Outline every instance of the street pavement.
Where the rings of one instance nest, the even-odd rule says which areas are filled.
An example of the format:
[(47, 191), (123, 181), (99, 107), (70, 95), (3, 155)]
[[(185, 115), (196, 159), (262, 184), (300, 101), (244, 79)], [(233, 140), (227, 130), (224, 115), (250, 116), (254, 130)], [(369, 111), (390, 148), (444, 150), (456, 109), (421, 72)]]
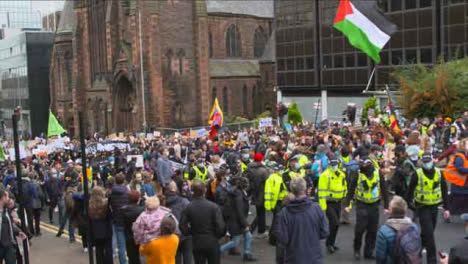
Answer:
[[(82, 264), (89, 263), (87, 254), (83, 253), (81, 242), (78, 238), (76, 243), (70, 245), (66, 233), (60, 238), (55, 237), (57, 230), (56, 226), (48, 224), (47, 216), (47, 212), (43, 211), (42, 217), (44, 222), (41, 223), (43, 236), (32, 239), (31, 254), (31, 264), (40, 264), (44, 263), (51, 264)], [(359, 263), (376, 263), (371, 261), (354, 261), (352, 257), (353, 252), (352, 245), (354, 234), (354, 224), (349, 225), (341, 225), (337, 239), (337, 245), (341, 248), (338, 252), (332, 255), (328, 255), (322, 245), (324, 257), (324, 263), (336, 264)], [(465, 236), (463, 225), (457, 217), (452, 216), (452, 223), (444, 223), (440, 212), (435, 236), (438, 250), (447, 251)], [(259, 259), (258, 264), (274, 264), (275, 248), (267, 244), (267, 239), (256, 238), (254, 233), (252, 248), (255, 254)], [(243, 263), (240, 256), (224, 256), (222, 260), (222, 264), (234, 264)], [(271, 215), (267, 213), (267, 224), (271, 223)], [(385, 216), (381, 214), (380, 221), (382, 224), (385, 220)], [(251, 220), (255, 215), (255, 209), (252, 209)], [(242, 241), (238, 249), (242, 250)], [(115, 258), (114, 263), (118, 264), (118, 260)], [(57, 222), (57, 215), (55, 215), (55, 222)]]

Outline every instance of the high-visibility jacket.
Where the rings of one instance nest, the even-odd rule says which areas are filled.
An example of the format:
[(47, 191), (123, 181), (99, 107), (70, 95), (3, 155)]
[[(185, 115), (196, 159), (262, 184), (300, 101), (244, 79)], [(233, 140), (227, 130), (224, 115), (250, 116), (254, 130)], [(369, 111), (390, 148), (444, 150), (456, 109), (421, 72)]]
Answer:
[[(195, 176), (192, 181), (199, 180), (203, 182), (207, 181), (206, 180), (206, 177), (208, 173), (207, 167), (203, 165), (203, 172), (198, 168), (199, 167), (195, 165), (191, 167), (195, 172)], [(188, 170), (184, 173), (184, 177), (187, 179), (189, 179), (189, 174)]]
[(466, 173), (462, 173), (457, 170), (455, 166), (455, 159), (458, 157), (462, 158), (463, 162), (463, 167), (466, 168), (468, 167), (468, 160), (464, 154), (462, 153), (457, 153), (451, 157), (445, 171), (444, 172), (444, 176), (447, 181), (458, 186), (464, 187), (465, 186), (468, 175)]
[[(303, 167), (309, 163), (310, 162), (306, 155), (301, 155), (298, 160), (298, 162), (301, 166), (302, 167)], [(299, 171), (301, 177), (305, 177), (306, 175), (306, 170), (305, 168), (301, 168)]]
[(374, 175), (372, 179), (369, 179), (364, 173), (359, 173), (355, 194), (356, 199), (361, 202), (371, 204), (376, 202), (380, 200), (381, 193), (380, 186), (380, 177), (379, 173), (377, 169), (375, 169), (373, 175)]
[(427, 134), (428, 127), (424, 125), (422, 126), (421, 127), (421, 135), (424, 136)]
[(376, 170), (379, 170), (380, 168), (380, 166), (377, 160), (372, 158), (369, 158), (373, 165)]
[(351, 155), (346, 156), (348, 157), (341, 156), (341, 161), (342, 161), (339, 166), (341, 167), (339, 168), (345, 172), (346, 172), (346, 167), (351, 161)]
[(241, 172), (243, 173), (247, 170), (248, 166), (243, 162), (241, 162)]
[(323, 211), (326, 211), (327, 207), (327, 201), (340, 201), (345, 198), (347, 193), (347, 189), (346, 174), (339, 169), (335, 173), (331, 169), (327, 169), (324, 173), (321, 174), (319, 178), (318, 189), (318, 196), (320, 205)]
[(287, 188), (283, 180), (281, 175), (278, 173), (272, 173), (266, 181), (265, 184), (264, 205), (266, 210), (270, 211), (274, 209), (279, 201), (282, 201), (288, 194)]
[(429, 179), (424, 173), (422, 168), (420, 168), (415, 172), (417, 172), (418, 182), (414, 194), (414, 199), (417, 203), (425, 205), (433, 205), (440, 204), (442, 201), (441, 180), (442, 178), (440, 170), (437, 168), (435, 168), (435, 175), (433, 179)]

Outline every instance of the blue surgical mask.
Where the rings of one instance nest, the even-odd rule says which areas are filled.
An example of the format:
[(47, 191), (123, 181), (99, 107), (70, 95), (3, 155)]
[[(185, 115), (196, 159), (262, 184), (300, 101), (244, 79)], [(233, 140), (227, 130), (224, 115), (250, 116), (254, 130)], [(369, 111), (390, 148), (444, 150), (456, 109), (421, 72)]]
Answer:
[(298, 163), (296, 163), (295, 166), (295, 170), (299, 170), (301, 167), (302, 166)]
[(423, 168), (427, 170), (428, 170), (432, 169), (433, 165), (433, 162), (429, 162), (427, 163), (423, 163)]
[(338, 165), (334, 165), (330, 167), (331, 170), (335, 172), (338, 170)]

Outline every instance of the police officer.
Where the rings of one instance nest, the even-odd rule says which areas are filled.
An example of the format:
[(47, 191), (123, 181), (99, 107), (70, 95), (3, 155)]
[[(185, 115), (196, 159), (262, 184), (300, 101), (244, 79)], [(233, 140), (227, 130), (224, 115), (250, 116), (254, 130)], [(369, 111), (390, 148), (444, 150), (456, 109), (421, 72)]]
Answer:
[(372, 162), (369, 158), (365, 157), (361, 165), (359, 174), (356, 178), (351, 180), (349, 187), (349, 191), (345, 203), (345, 211), (350, 212), (349, 202), (355, 197), (356, 199), (356, 219), (354, 243), (354, 258), (360, 261), (361, 254), (362, 237), (365, 231), (366, 233), (364, 252), (364, 259), (375, 259), (374, 253), (378, 225), (379, 221), (379, 208), (380, 200), (383, 199), (384, 203), (385, 212), (388, 212), (388, 193), (384, 178), (374, 166)]
[(450, 218), (450, 213), (448, 210), (447, 187), (446, 182), (439, 169), (434, 167), (433, 157), (432, 157), (431, 153), (424, 153), (422, 159), (423, 167), (416, 170), (416, 174), (412, 178), (408, 190), (408, 201), (413, 201), (414, 197), (414, 203), (421, 227), (421, 238), (423, 247), (427, 250), (427, 264), (433, 264), (437, 263), (436, 248), (434, 237), (434, 232), (437, 224), (438, 208), (439, 204), (443, 204), (445, 218)]
[(296, 156), (290, 159), (288, 168), (284, 171), (282, 175), (283, 181), (285, 183), (289, 191), (289, 184), (293, 178), (300, 177), (300, 173), (299, 172), (301, 168), (301, 166), (298, 160), (298, 156), (296, 154)]
[(184, 178), (185, 178), (191, 181), (198, 180), (203, 181), (201, 182), (206, 183), (207, 179), (208, 170), (203, 161), (203, 159), (199, 159), (195, 162), (191, 163), (191, 167), (188, 168), (184, 173)]
[(240, 169), (240, 171), (242, 174), (243, 175), (247, 169), (250, 162), (250, 155), (249, 150), (250, 150), (248, 146), (244, 146), (246, 147), (242, 147), (241, 152)]
[(342, 200), (346, 197), (347, 189), (346, 175), (339, 167), (339, 160), (335, 158), (330, 159), (328, 169), (320, 175), (318, 185), (318, 196), (320, 205), (323, 211), (325, 211), (329, 222), (329, 226), (330, 234), (327, 239), (326, 246), (329, 253), (332, 254), (339, 249), (335, 244), (336, 236), (338, 231), (340, 218)]

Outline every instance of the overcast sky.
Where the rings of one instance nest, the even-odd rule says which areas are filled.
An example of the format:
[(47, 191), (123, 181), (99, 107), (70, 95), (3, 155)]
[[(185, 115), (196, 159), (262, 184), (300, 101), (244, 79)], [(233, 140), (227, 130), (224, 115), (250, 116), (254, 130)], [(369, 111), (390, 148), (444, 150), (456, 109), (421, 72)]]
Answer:
[(64, 1), (62, 0), (33, 0), (32, 3), (32, 9), (35, 10), (39, 10), (42, 12), (40, 13), (46, 14), (57, 10), (61, 10), (63, 7)]

